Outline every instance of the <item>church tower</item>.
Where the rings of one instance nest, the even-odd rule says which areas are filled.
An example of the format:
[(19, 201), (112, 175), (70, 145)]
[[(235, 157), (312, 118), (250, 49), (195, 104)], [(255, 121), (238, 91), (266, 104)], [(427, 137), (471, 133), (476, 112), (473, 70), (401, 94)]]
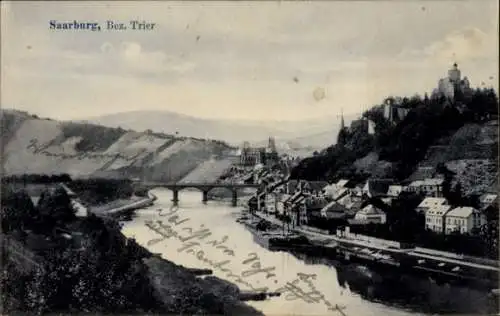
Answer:
[(341, 110), (341, 117), (340, 128), (337, 137), (337, 145), (340, 146), (344, 146), (346, 139), (346, 131), (344, 119), (343, 114), (342, 108)]
[(341, 108), (341, 119), (340, 128), (342, 131), (345, 127), (345, 124), (343, 115), (343, 111)]
[(274, 137), (269, 137), (268, 144), (268, 148), (271, 153), (273, 153), (277, 151), (276, 149), (276, 145)]

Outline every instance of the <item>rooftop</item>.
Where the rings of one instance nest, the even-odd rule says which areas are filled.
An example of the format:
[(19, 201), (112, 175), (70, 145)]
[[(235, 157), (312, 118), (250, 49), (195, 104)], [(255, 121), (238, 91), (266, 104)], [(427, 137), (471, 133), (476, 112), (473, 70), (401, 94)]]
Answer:
[(481, 203), (486, 204), (490, 204), (496, 201), (498, 195), (496, 194), (482, 194), (479, 199)]
[(422, 181), (423, 182), (422, 185), (442, 185), (444, 181), (444, 179), (438, 178), (429, 178)]
[(424, 181), (422, 180), (417, 180), (412, 182), (408, 185), (411, 187), (418, 187), (423, 185)]
[(342, 205), (346, 208), (349, 209), (356, 208), (360, 208), (362, 203), (360, 199), (358, 198), (354, 198), (350, 195), (346, 195), (336, 201)]
[(384, 195), (386, 195), (388, 191), (389, 187), (389, 186), (393, 184), (393, 180), (379, 179), (371, 179), (366, 181), (366, 183), (363, 189), (365, 191), (367, 191), (367, 194), (372, 197)]
[(339, 187), (344, 187), (349, 181), (350, 180), (342, 179), (340, 180), (335, 184)]
[(467, 218), (473, 213), (476, 211), (473, 207), (458, 207), (453, 209), (446, 214), (447, 217), (450, 216), (456, 217)]
[(425, 214), (428, 216), (444, 216), (451, 208), (451, 206), (445, 205), (434, 205), (427, 210)]
[(372, 215), (381, 214), (385, 214), (385, 213), (376, 207), (370, 204), (370, 205), (365, 206), (363, 209), (358, 212), (359, 214)]
[(445, 198), (439, 197), (427, 197), (417, 206), (420, 208), (428, 208), (439, 205), (443, 205), (447, 204), (447, 200)]
[(340, 204), (335, 201), (333, 201), (329, 203), (321, 209), (321, 215), (325, 217), (332, 217), (327, 214), (334, 213), (341, 213), (343, 217), (344, 213), (344, 207)]
[(390, 185), (388, 189), (388, 190), (387, 194), (391, 196), (397, 196), (402, 192), (403, 188), (401, 185)]
[[(301, 180), (300, 182), (304, 181), (303, 182), (306, 188), (308, 188), (314, 191), (320, 191), (329, 184), (325, 181), (305, 181)], [(299, 181), (295, 180), (290, 180), (287, 185), (290, 192), (294, 192), (297, 188), (299, 183)]]

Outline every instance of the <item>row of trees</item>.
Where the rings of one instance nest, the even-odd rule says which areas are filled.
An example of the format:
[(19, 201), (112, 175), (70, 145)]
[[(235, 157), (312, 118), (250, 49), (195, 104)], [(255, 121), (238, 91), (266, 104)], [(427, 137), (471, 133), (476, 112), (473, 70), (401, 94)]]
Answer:
[(149, 282), (147, 270), (141, 260), (144, 256), (144, 251), (134, 242), (126, 243), (118, 229), (110, 227), (100, 219), (95, 217), (90, 217), (83, 220), (82, 226), (85, 236), (87, 246), (84, 251), (77, 251), (71, 248), (63, 248), (55, 249), (45, 256), (45, 270), (36, 270), (26, 275), (20, 275), (16, 267), (11, 265), (4, 267), (3, 282), (3, 292), (7, 303), (14, 301), (16, 304), (10, 304), (15, 310), (39, 314), (60, 312), (81, 313), (141, 313), (158, 312), (159, 303), (153, 293), (153, 289)]
[[(3, 303), (8, 312), (14, 310), (40, 314), (50, 312), (112, 312), (123, 313), (132, 311), (142, 313), (154, 312), (161, 305), (153, 295), (146, 268), (140, 259), (150, 254), (133, 241), (129, 241), (121, 234), (120, 227), (116, 222), (92, 216), (81, 219), (76, 218), (69, 197), (63, 188), (57, 188), (43, 192), (36, 206), (24, 191), (15, 191), (2, 186), (2, 232), (23, 242), (23, 237), (36, 233), (53, 241), (50, 251), (37, 254), (43, 258), (43, 269), (34, 271), (28, 274), (21, 274), (17, 266), (10, 264), (4, 266), (0, 279), (2, 283)], [(80, 243), (84, 248), (76, 249), (65, 243), (56, 242), (62, 237), (53, 234), (55, 228), (64, 228), (68, 225), (72, 226), (68, 230), (77, 230), (84, 234)]]
[(72, 181), (71, 177), (67, 174), (63, 173), (63, 174), (56, 175), (34, 174), (30, 174), (14, 175), (6, 176), (1, 179), (3, 184), (14, 183), (22, 183), (39, 184), (62, 183), (67, 183)]
[(4, 233), (20, 230), (28, 229), (41, 232), (48, 232), (57, 225), (69, 222), (76, 218), (74, 209), (71, 204), (71, 201), (65, 189), (60, 186), (52, 190), (47, 190), (43, 191), (36, 206), (28, 194), (22, 190), (13, 190), (8, 186), (2, 186), (2, 206), (1, 210), (2, 220), (2, 228)]
[(91, 205), (98, 205), (107, 203), (117, 199), (125, 199), (130, 197), (134, 192), (132, 181), (127, 179), (116, 179), (94, 178), (88, 179), (76, 179), (67, 185), (79, 196), (79, 198), (83, 201)]

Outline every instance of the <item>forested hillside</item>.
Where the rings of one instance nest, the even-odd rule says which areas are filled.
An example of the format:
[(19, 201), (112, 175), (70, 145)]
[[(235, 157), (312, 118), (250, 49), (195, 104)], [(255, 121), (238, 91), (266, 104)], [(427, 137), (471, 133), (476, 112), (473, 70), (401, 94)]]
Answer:
[(375, 134), (369, 134), (364, 130), (355, 130), (348, 128), (340, 132), (339, 143), (326, 149), (314, 156), (304, 159), (292, 172), (292, 179), (327, 180), (333, 181), (342, 177), (349, 177), (353, 179), (365, 179), (369, 177), (392, 178), (401, 181), (409, 178), (427, 167), (433, 171), (438, 163), (447, 163), (465, 160), (485, 160), (494, 164), (493, 178), (498, 167), (498, 98), (493, 89), (475, 89), (470, 96), (453, 101), (443, 98), (432, 98), (419, 96), (399, 98), (402, 103), (400, 107), (410, 110), (403, 120), (390, 122), (384, 116), (384, 103), (375, 106), (363, 113), (363, 117), (373, 122), (375, 126)]

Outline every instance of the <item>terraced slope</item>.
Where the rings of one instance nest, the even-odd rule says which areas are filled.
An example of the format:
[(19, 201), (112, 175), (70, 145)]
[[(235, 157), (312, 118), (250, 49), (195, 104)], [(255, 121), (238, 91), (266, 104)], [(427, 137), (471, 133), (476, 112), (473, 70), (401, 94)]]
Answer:
[(448, 168), (456, 173), (452, 184), (460, 183), (464, 194), (481, 194), (495, 189), (498, 175), (498, 121), (491, 121), (484, 124), (467, 124), (448, 137), (440, 140), (439, 144), (430, 147), (427, 152), (425, 159), (420, 162), (418, 170), (411, 176), (411, 180), (416, 180), (425, 178), (433, 175), (439, 163), (445, 163)]
[(206, 161), (201, 164), (184, 178), (180, 181), (185, 183), (194, 182), (213, 182), (217, 180), (220, 176), (232, 166), (232, 161), (229, 159), (222, 160), (212, 160)]
[(47, 174), (67, 173), (74, 177), (96, 176), (111, 177), (138, 177), (156, 180), (179, 180), (213, 157), (222, 157), (231, 151), (229, 147), (221, 142), (187, 138), (181, 138), (149, 132), (140, 133), (119, 128), (110, 128), (92, 124), (62, 122), (34, 117), (22, 112), (12, 111), (1, 111), (2, 127), (2, 143), (3, 147), (2, 158), (5, 174), (22, 174), (26, 173)]

